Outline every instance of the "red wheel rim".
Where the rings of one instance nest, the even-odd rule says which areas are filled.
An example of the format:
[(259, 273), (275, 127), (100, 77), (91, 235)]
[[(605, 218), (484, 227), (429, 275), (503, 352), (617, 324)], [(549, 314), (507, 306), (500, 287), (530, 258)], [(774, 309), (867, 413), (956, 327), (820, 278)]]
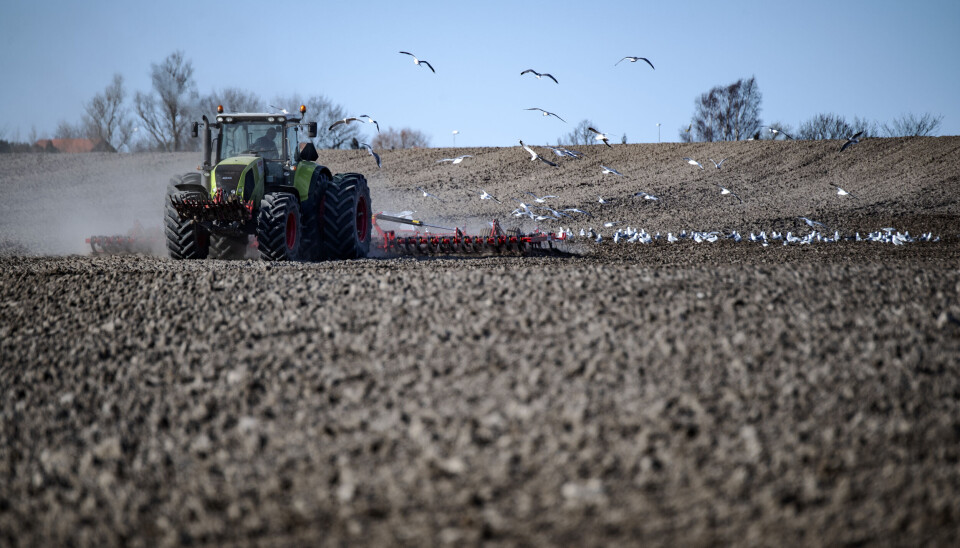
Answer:
[(362, 196), (358, 200), (356, 211), (356, 217), (357, 237), (360, 242), (366, 241), (368, 234), (368, 214), (366, 201)]
[(286, 221), (286, 245), (287, 249), (293, 249), (296, 242), (297, 224), (295, 216), (293, 212), (289, 212)]

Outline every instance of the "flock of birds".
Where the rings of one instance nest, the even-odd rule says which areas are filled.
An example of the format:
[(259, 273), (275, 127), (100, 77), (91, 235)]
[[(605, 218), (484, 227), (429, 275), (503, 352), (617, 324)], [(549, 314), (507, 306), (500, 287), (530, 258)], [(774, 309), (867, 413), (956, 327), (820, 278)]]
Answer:
[[(758, 242), (765, 246), (780, 240), (784, 245), (842, 241), (846, 240), (887, 242), (899, 245), (919, 241), (935, 241), (940, 239), (928, 233), (918, 237), (886, 228), (862, 237), (859, 233), (851, 236), (841, 236), (837, 230), (833, 235), (823, 235), (824, 224), (805, 217), (798, 217), (813, 230), (804, 236), (798, 236), (789, 231), (785, 234), (773, 232), (768, 236), (765, 232), (751, 233), (745, 238), (735, 231), (725, 235), (718, 232), (681, 231), (676, 237), (670, 232), (663, 238), (659, 233), (652, 235), (641, 229), (637, 230), (630, 227), (616, 229), (610, 238), (615, 243), (651, 243), (661, 240), (671, 243), (687, 239), (697, 242), (713, 242), (723, 238), (738, 242), (743, 241)], [(514, 216), (538, 222), (572, 220), (574, 216), (594, 217), (587, 210), (575, 207), (556, 209), (547, 205), (547, 200), (558, 198), (552, 195), (541, 196), (528, 192), (533, 199), (530, 203), (514, 198), (519, 206), (510, 213)], [(592, 228), (582, 229), (576, 233), (561, 226), (558, 235), (567, 238), (586, 238), (598, 242), (604, 241), (603, 235)], [(328, 127), (332, 132), (337, 126), (355, 123), (373, 123), (379, 133), (379, 123), (372, 117), (366, 114), (335, 121)], [(520, 139), (518, 144), (530, 157), (530, 161), (538, 161), (551, 167), (558, 167), (558, 163), (543, 156)], [(560, 146), (545, 145), (560, 159), (582, 159), (583, 153)], [(527, 68), (520, 75), (531, 74), (538, 79), (548, 79), (559, 85), (558, 79), (552, 74)], [(596, 141), (612, 148), (609, 135), (593, 127), (588, 127)], [(735, 198), (739, 204), (745, 203), (739, 194), (716, 182), (720, 195)], [(431, 63), (409, 52), (398, 52), (412, 57), (414, 64), (437, 72)], [(648, 58), (637, 56), (625, 56), (616, 62), (615, 66), (624, 61), (635, 63), (641, 60), (655, 70), (653, 63)], [(457, 157), (439, 159), (436, 163), (460, 164), (474, 156), (466, 154)], [(840, 148), (841, 152), (858, 143), (864, 132), (860, 131), (847, 139)], [(501, 200), (483, 189), (476, 189), (480, 200), (490, 200), (502, 205)], [(656, 203), (661, 197), (641, 190), (632, 196)], [(381, 158), (368, 143), (359, 143), (375, 160), (378, 168), (382, 167)], [(442, 198), (418, 185), (416, 189), (424, 198), (444, 202)], [(600, 164), (601, 174), (625, 177), (623, 173), (612, 167)], [(553, 116), (562, 121), (567, 122), (556, 113), (537, 107), (532, 107), (524, 110), (540, 112), (543, 117)], [(774, 140), (782, 134), (786, 140), (794, 138), (775, 127), (765, 126)], [(834, 186), (837, 196), (858, 199), (854, 194), (838, 186)], [(690, 157), (683, 157), (683, 161), (704, 171), (702, 163)], [(709, 158), (715, 170), (720, 171), (727, 159), (716, 160)], [(613, 199), (598, 196), (597, 204), (601, 209)], [(621, 223), (617, 221), (609, 221), (602, 224), (603, 228), (613, 228)], [(753, 138), (759, 139), (759, 131)]]

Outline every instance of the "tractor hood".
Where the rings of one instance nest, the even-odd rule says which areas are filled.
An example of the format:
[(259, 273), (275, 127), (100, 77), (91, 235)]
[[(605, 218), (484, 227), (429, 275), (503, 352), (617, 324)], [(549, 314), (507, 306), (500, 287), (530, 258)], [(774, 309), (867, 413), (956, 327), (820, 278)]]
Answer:
[(215, 195), (218, 189), (223, 189), (224, 195), (228, 196), (235, 193), (245, 200), (253, 199), (257, 187), (262, 187), (264, 176), (264, 160), (260, 156), (242, 155), (225, 159), (218, 164), (211, 172), (211, 198)]

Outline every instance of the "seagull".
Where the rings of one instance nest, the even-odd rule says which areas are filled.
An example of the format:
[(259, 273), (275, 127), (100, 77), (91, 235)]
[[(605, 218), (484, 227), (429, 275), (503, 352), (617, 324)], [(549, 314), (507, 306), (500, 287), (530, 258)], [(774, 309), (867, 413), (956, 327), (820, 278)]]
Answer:
[(531, 192), (524, 193), (530, 195), (534, 197), (534, 201), (538, 203), (545, 203), (547, 199), (552, 198), (556, 198), (559, 196), (552, 195), (548, 195), (540, 197), (535, 194)]
[(416, 189), (423, 193), (423, 197), (430, 197), (435, 199), (441, 202), (444, 202), (444, 200), (428, 192), (421, 187), (417, 186)]
[(602, 173), (605, 174), (611, 173), (619, 176), (623, 176), (624, 175), (615, 169), (607, 167), (603, 165), (601, 165)]
[(690, 132), (692, 128), (692, 122), (685, 131), (684, 129), (684, 133), (690, 133)]
[(539, 79), (545, 76), (551, 79), (556, 83), (558, 83), (555, 77), (550, 74), (546, 73), (540, 73), (532, 69), (528, 69), (521, 72), (521, 76), (527, 73), (532, 73)]
[(715, 167), (719, 170), (726, 159), (727, 158), (721, 159), (721, 161), (719, 163), (714, 160), (711, 158), (710, 157), (710, 161), (714, 163)]
[(770, 132), (775, 135), (774, 136), (774, 140), (779, 134), (783, 134), (785, 138), (790, 139), (792, 140), (793, 138), (782, 130), (776, 129), (772, 127), (768, 127), (769, 132)]
[(555, 146), (545, 145), (549, 148), (554, 151), (555, 155), (562, 157), (567, 156), (577, 158), (581, 157), (582, 153), (575, 151), (569, 150), (563, 147), (558, 146), (554, 147)]
[(603, 142), (609, 147), (613, 148), (609, 143), (609, 139), (606, 135), (599, 131), (591, 127), (586, 128), (597, 135), (596, 136), (595, 139)]
[(329, 125), (328, 131), (332, 131), (334, 127), (343, 124), (348, 124), (355, 121), (362, 121), (358, 118), (352, 117), (348, 117), (341, 120), (335, 121), (330, 127)]
[(825, 227), (824, 223), (817, 222), (805, 217), (798, 217), (798, 219), (802, 220), (809, 226), (813, 228), (818, 227), (816, 226)]
[(455, 158), (445, 158), (437, 161), (436, 163), (451, 162), (454, 164), (459, 164), (466, 158), (472, 157), (472, 155), (462, 155)]
[(379, 134), (380, 130), (378, 122), (368, 115), (364, 114), (363, 114), (356, 118), (367, 118), (367, 123), (374, 123), (377, 129), (377, 130)]
[(524, 110), (534, 110), (541, 111), (543, 116), (552, 116), (556, 117), (562, 121), (566, 123), (566, 121), (562, 118), (556, 114), (537, 107), (531, 107), (533, 108), (528, 108)]
[(524, 150), (531, 154), (531, 161), (538, 160), (538, 159), (543, 162), (553, 167), (557, 167), (557, 164), (546, 159), (542, 157), (534, 151), (528, 146), (524, 144), (522, 140), (519, 140), (519, 144), (523, 147)]
[(375, 158), (378, 168), (381, 168), (381, 159), (379, 155), (373, 151), (373, 149), (371, 145), (364, 143), (360, 143), (360, 146), (368, 150), (369, 154)]
[(598, 199), (598, 203), (602, 206), (609, 203), (609, 201), (604, 199), (602, 196), (599, 196)]
[(495, 197), (491, 195), (486, 191), (482, 189), (480, 189), (481, 194), (480, 197), (481, 200), (491, 200), (496, 201), (499, 205), (499, 203), (503, 203), (500, 200)]
[(837, 195), (842, 196), (846, 196), (848, 195), (855, 199), (859, 199), (856, 196), (838, 186), (834, 185), (832, 185), (836, 188), (837, 192)]
[(633, 63), (637, 62), (639, 60), (643, 61), (650, 65), (652, 69), (656, 70), (655, 69), (651, 62), (647, 58), (634, 56), (626, 56), (616, 63), (615, 62), (615, 66), (624, 60), (628, 60)]
[(271, 105), (267, 105), (274, 109), (279, 111), (285, 115), (290, 113), (286, 110), (286, 109)]
[(698, 167), (702, 170), (704, 169), (702, 165), (700, 163), (693, 159), (688, 157), (684, 157), (683, 160), (685, 160), (688, 164), (697, 166)]
[(565, 213), (553, 209), (547, 206), (543, 206), (538, 209), (549, 211), (554, 218), (559, 219), (562, 217), (571, 217)]
[(642, 191), (639, 192), (634, 194), (635, 197), (641, 197), (645, 199), (646, 200), (655, 201), (659, 200), (659, 197)]
[(576, 208), (568, 208), (561, 211), (567, 212), (570, 212), (584, 214), (591, 217), (593, 215), (586, 211)]
[(743, 201), (737, 194), (722, 186), (718, 185), (721, 190), (721, 195), (726, 195), (728, 194), (733, 196), (737, 198), (742, 205)]
[(859, 131), (854, 135), (847, 140), (841, 147), (840, 152), (842, 152), (848, 147), (859, 143), (859, 138), (863, 133), (863, 131)]
[(404, 51), (400, 51), (399, 53), (409, 55), (413, 58), (414, 63), (418, 65), (426, 65), (431, 71), (435, 73), (435, 71), (431, 64), (427, 61), (423, 60), (419, 60), (414, 54)]
[(616, 225), (622, 223), (622, 221), (610, 221), (612, 222), (607, 222), (602, 225), (607, 228), (611, 228)]

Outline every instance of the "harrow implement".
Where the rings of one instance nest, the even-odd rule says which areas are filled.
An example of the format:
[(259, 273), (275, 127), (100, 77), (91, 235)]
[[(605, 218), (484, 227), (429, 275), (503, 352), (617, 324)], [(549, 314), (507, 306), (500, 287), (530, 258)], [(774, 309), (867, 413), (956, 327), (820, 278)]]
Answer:
[(92, 255), (135, 254), (139, 253), (148, 254), (151, 250), (160, 248), (163, 244), (162, 230), (156, 229), (151, 233), (145, 230), (140, 223), (136, 222), (134, 228), (125, 235), (107, 235), (91, 236), (84, 241), (91, 247)]
[[(517, 230), (508, 232), (504, 231), (497, 220), (490, 222), (490, 230), (488, 234), (468, 235), (460, 228), (449, 228), (426, 224), (423, 221), (379, 213), (373, 216), (373, 225), (379, 237), (379, 247), (385, 254), (412, 255), (475, 254), (514, 254), (521, 255), (546, 250), (554, 250), (556, 244), (566, 240), (566, 234), (545, 233), (538, 230), (532, 233), (525, 234)], [(379, 221), (389, 222), (418, 227), (439, 229), (445, 231), (438, 233), (424, 233), (414, 230), (385, 230), (380, 226)]]
[(170, 199), (173, 206), (182, 219), (190, 219), (200, 222), (207, 222), (216, 221), (224, 223), (239, 221), (243, 222), (251, 219), (253, 211), (253, 201), (244, 201), (236, 194), (226, 195), (220, 187), (212, 198), (197, 192), (187, 191), (172, 195)]

